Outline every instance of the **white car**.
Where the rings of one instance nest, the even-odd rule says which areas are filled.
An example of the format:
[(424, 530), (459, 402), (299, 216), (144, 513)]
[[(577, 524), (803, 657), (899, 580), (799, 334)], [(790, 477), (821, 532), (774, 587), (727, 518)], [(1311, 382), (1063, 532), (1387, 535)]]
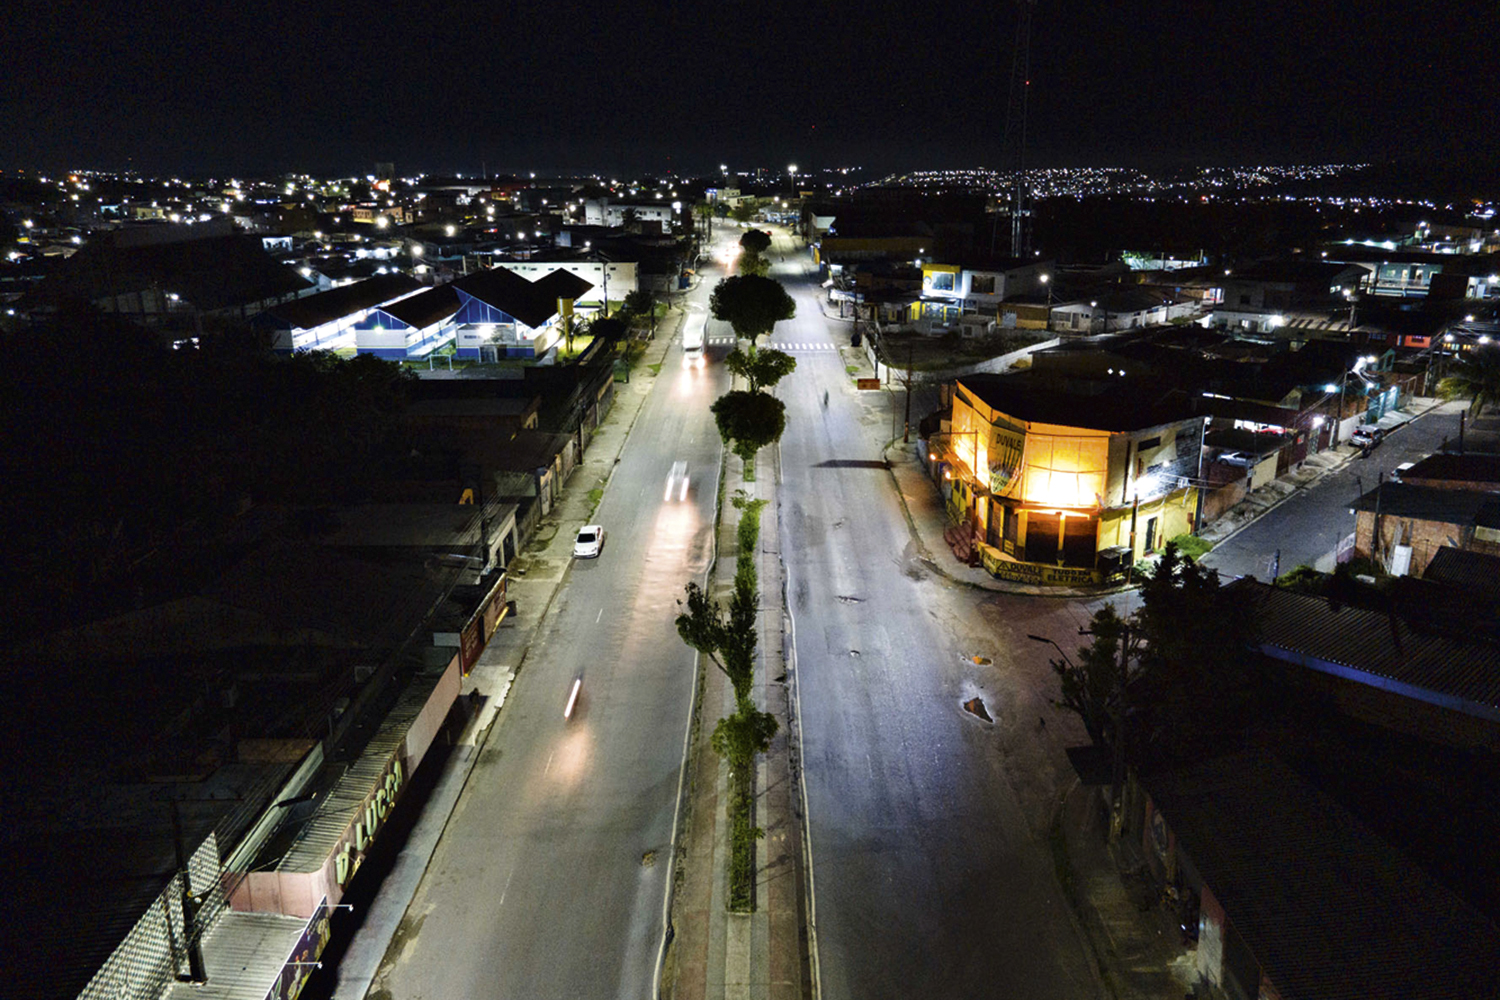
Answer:
[(576, 538), (573, 552), (574, 558), (594, 558), (599, 556), (604, 542), (605, 533), (603, 527), (596, 525), (589, 525), (581, 528)]
[(666, 484), (664, 499), (669, 502), (685, 500), (688, 492), (689, 482), (688, 464), (684, 461), (676, 461), (672, 466)]

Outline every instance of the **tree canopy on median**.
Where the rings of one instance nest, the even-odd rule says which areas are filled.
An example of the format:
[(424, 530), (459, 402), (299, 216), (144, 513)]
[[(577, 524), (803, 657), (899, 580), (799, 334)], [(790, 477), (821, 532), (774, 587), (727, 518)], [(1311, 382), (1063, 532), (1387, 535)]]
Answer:
[(758, 275), (742, 275), (726, 278), (718, 283), (710, 298), (711, 313), (717, 319), (730, 323), (737, 337), (753, 340), (757, 337), (770, 334), (777, 322), (794, 318), (796, 307), (794, 301), (778, 281)]
[(779, 440), (786, 426), (785, 407), (781, 400), (762, 392), (732, 391), (719, 398), (712, 406), (720, 436), (743, 461), (750, 462), (760, 449)]
[(771, 236), (766, 230), (752, 229), (744, 233), (739, 240), (739, 244), (744, 251), (760, 255), (764, 255), (771, 245)]
[(745, 378), (749, 383), (749, 391), (756, 392), (774, 387), (780, 381), (795, 370), (797, 363), (795, 359), (784, 352), (770, 348), (757, 350), (752, 344), (748, 352), (736, 348), (725, 360), (725, 367), (734, 375)]

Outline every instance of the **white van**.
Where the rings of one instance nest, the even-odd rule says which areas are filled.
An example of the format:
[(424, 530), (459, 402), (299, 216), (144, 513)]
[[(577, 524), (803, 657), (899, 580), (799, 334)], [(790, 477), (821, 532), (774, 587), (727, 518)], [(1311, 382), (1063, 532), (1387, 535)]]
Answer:
[(702, 368), (706, 367), (705, 340), (706, 314), (689, 314), (683, 333), (683, 367), (688, 368)]

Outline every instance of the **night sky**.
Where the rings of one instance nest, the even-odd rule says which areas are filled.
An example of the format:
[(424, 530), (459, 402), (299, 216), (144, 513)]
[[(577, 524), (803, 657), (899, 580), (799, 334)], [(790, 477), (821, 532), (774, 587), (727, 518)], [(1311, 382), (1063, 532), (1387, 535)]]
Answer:
[[(863, 3), (439, 3), (164, 3), (159, 0), (18, 0), (0, 30), (6, 65), (0, 76), (0, 169), (135, 168), (144, 171), (366, 173), (377, 159), (394, 161), (402, 172), (716, 171), (718, 166), (917, 168), (1004, 165), (1001, 145), (1017, 12), (1015, 2)], [(1486, 3), (1260, 2), (1041, 0), (1033, 20), (1030, 164), (1039, 166), (1291, 163), (1426, 157), (1477, 160), (1500, 158), (1494, 47), (1495, 6)]]

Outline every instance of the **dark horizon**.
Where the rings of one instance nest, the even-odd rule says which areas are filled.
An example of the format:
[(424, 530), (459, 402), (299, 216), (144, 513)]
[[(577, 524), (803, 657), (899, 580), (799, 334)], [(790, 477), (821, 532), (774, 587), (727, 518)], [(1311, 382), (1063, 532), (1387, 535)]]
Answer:
[[(1002, 148), (1018, 5), (959, 3), (937, 14), (890, 2), (841, 16), (786, 5), (715, 11), (626, 8), (577, 2), (519, 7), (484, 22), (456, 17), (451, 8), (420, 0), (379, 21), (359, 13), (315, 12), (278, 0), (216, 18), (184, 18), (175, 6), (100, 1), (25, 8), (11, 20), (11, 74), (0, 86), (0, 169), (89, 169), (189, 175), (306, 173), (349, 177), (388, 160), (403, 174), (716, 173), (718, 169), (866, 167), (867, 178), (905, 169), (1007, 167), (1015, 150)], [(1368, 5), (1342, 1), (1257, 12), (1172, 0), (1132, 10), (1062, 0), (1038, 5), (1033, 22), (1027, 165), (1141, 167), (1372, 162), (1421, 158), (1478, 164), (1500, 157), (1500, 136), (1482, 117), (1497, 91), (1484, 66), (1479, 5), (1453, 4), (1402, 17), (1371, 18)]]

